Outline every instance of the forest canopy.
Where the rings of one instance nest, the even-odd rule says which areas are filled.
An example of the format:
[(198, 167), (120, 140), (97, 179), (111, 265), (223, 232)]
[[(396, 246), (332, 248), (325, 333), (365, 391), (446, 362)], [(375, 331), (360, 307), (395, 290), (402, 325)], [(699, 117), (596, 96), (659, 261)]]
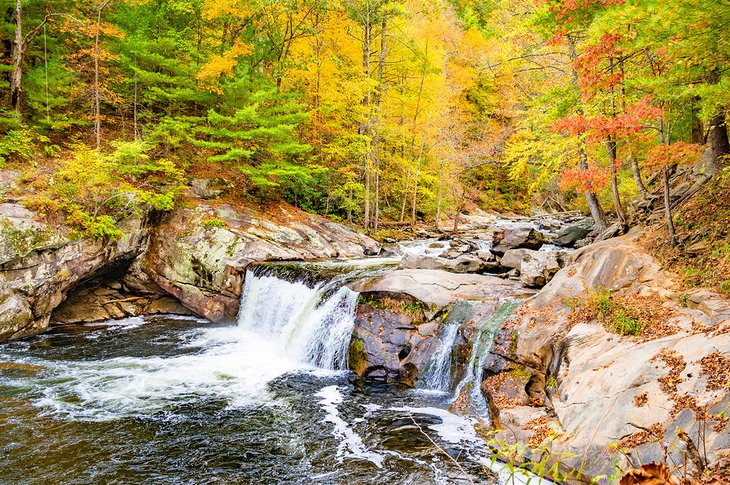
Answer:
[[(730, 151), (725, 124), (730, 86), (730, 2), (710, 0), (99, 0), (6, 0), (0, 25), (0, 162), (32, 169), (53, 190), (31, 202), (46, 212), (56, 210), (92, 232), (101, 221), (85, 204), (70, 200), (80, 190), (58, 189), (60, 177), (73, 186), (90, 180), (74, 165), (95, 163), (96, 185), (123, 178), (127, 190), (143, 188), (142, 199), (162, 208), (170, 207), (185, 177), (207, 172), (236, 174), (240, 196), (259, 200), (284, 199), (308, 210), (355, 223), (375, 232), (383, 221), (435, 224), (467, 206), (521, 212), (533, 207), (589, 210), (600, 227), (606, 224), (606, 210), (622, 222), (629, 199), (662, 189), (662, 178), (680, 166), (704, 160), (707, 172), (717, 171)], [(116, 186), (107, 197), (118, 202), (122, 188)]]

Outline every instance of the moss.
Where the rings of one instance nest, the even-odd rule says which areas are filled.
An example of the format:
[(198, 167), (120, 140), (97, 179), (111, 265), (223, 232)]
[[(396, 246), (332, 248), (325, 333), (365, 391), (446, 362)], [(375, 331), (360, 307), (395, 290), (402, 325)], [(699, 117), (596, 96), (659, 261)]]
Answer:
[(364, 342), (359, 338), (353, 337), (350, 343), (348, 354), (348, 366), (351, 371), (360, 376), (364, 375), (364, 374), (367, 369), (367, 365), (366, 354), (364, 348)]
[(53, 233), (48, 229), (31, 228), (23, 229), (16, 228), (8, 219), (3, 218), (0, 224), (1, 225), (0, 232), (6, 244), (8, 244), (9, 248), (18, 257), (26, 255), (32, 250), (41, 247), (49, 242), (52, 238)]

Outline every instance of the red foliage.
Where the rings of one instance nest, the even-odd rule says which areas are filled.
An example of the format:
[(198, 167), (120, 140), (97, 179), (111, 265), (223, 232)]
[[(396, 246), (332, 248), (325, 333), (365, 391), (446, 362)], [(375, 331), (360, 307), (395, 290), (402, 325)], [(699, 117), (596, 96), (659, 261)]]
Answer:
[(584, 99), (590, 99), (599, 90), (607, 90), (623, 82), (624, 75), (619, 71), (615, 72), (604, 64), (607, 60), (619, 57), (622, 53), (621, 49), (617, 48), (617, 43), (621, 40), (621, 36), (617, 34), (604, 33), (601, 37), (598, 43), (587, 47), (581, 56), (575, 61), (574, 66), (579, 75), (579, 83)]
[(662, 117), (663, 113), (661, 109), (651, 105), (651, 98), (645, 97), (642, 101), (628, 105), (623, 113), (615, 117), (609, 117), (601, 115), (593, 117), (588, 117), (581, 115), (569, 116), (556, 121), (550, 128), (552, 132), (563, 132), (570, 135), (588, 134), (588, 141), (596, 141), (605, 139), (609, 137), (619, 137), (638, 132), (646, 127), (645, 121), (656, 120)]
[(595, 169), (588, 169), (584, 170), (576, 169), (563, 170), (560, 174), (560, 184), (561, 188), (570, 188), (574, 187), (578, 190), (588, 190), (592, 192), (600, 191), (608, 185), (609, 175), (607, 171)]
[(625, 0), (561, 0), (549, 8), (551, 12), (555, 12), (558, 19), (565, 19), (569, 22), (572, 21), (571, 14), (572, 13), (582, 10), (594, 5), (601, 6), (620, 5), (625, 3)]
[(648, 150), (647, 154), (646, 165), (654, 169), (661, 168), (665, 166), (670, 166), (676, 164), (683, 165), (693, 163), (698, 160), (700, 153), (701, 145), (679, 141), (672, 144), (660, 144)]

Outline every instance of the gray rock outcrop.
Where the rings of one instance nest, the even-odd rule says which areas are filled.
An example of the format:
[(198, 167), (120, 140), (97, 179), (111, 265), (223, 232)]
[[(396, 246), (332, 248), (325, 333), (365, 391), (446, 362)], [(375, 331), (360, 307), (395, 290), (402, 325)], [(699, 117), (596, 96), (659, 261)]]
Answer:
[[(554, 451), (574, 454), (563, 462), (592, 476), (611, 473), (611, 461), (604, 458), (604, 453), (612, 453), (610, 446), (617, 444), (639, 456), (644, 463), (661, 459), (660, 441), (672, 442), (675, 451), (683, 447), (676, 428), (684, 429), (696, 443), (706, 447), (711, 461), (730, 446), (730, 436), (724, 426), (725, 418), (717, 416), (730, 398), (726, 385), (730, 375), (722, 366), (730, 363), (730, 302), (711, 291), (693, 301), (691, 296), (681, 303), (673, 275), (665, 271), (637, 242), (639, 233), (632, 233), (624, 237), (590, 245), (572, 254), (569, 266), (558, 272), (550, 283), (522, 306), (514, 320), (504, 327), (495, 340), (483, 389), (499, 410), (495, 421), (502, 430), (497, 439), (528, 441), (538, 435), (534, 423), (541, 422), (543, 437), (552, 433), (559, 438), (546, 444)], [(620, 336), (594, 321), (585, 322), (574, 319), (572, 303), (589, 292), (604, 288), (627, 298), (646, 298), (636, 302), (640, 305), (652, 300), (652, 312), (667, 312), (654, 336)], [(703, 421), (707, 423), (705, 435), (700, 435)]]
[(493, 244), (491, 250), (495, 254), (500, 255), (504, 254), (507, 250), (523, 248), (536, 250), (543, 246), (545, 236), (530, 225), (514, 225), (516, 226), (495, 229), (493, 236)]

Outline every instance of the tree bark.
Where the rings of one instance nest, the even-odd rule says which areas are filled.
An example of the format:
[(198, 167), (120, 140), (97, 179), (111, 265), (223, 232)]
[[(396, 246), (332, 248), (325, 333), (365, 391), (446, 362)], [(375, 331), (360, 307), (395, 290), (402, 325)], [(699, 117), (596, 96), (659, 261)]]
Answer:
[[(591, 189), (586, 189), (585, 194), (587, 202), (591, 215), (595, 222), (595, 226), (598, 231), (602, 231), (606, 229), (608, 225), (608, 221), (595, 193)], [(587, 155), (585, 148), (582, 144), (585, 142), (581, 141), (581, 146), (579, 149), (580, 169), (583, 170), (588, 170)]]
[(25, 44), (22, 33), (22, 0), (16, 0), (15, 17), (15, 40), (13, 45), (12, 56), (13, 67), (10, 79), (10, 105), (13, 110), (19, 111), (22, 86), (22, 66), (25, 48)]
[(376, 88), (374, 115), (372, 122), (371, 155), (375, 169), (375, 201), (374, 220), (373, 227), (376, 233), (378, 229), (379, 219), (380, 185), (380, 160), (379, 151), (380, 135), (379, 131), (380, 111), (382, 100), (382, 96), (384, 89), (383, 81), (384, 69), (387, 53), (386, 37), (387, 31), (387, 17), (383, 16), (381, 23), (381, 29), (380, 48), (377, 75), (378, 84)]
[[(608, 224), (604, 211), (601, 207), (596, 195), (592, 190), (586, 188), (585, 193), (586, 199), (591, 215), (595, 222), (595, 226), (598, 231), (602, 231), (606, 229)], [(568, 45), (571, 62), (571, 83), (575, 89), (578, 89), (578, 73), (573, 64), (578, 57), (575, 44), (575, 40), (572, 36), (567, 36)], [(580, 169), (584, 171), (588, 169), (588, 159), (585, 147), (585, 140), (580, 139), (579, 151)], [(583, 112), (582, 104), (578, 110), (581, 115)]]
[(417, 199), (419, 178), (420, 165), (424, 147), (425, 142), (422, 139), (420, 149), (416, 164), (414, 180), (414, 187), (412, 205), (412, 212), (411, 223), (412, 227), (415, 227), (416, 223)]
[(669, 182), (668, 169), (666, 165), (662, 169), (663, 189), (664, 195), (665, 215), (667, 226), (669, 239), (669, 243), (673, 248), (676, 244), (676, 239), (675, 228), (673, 222), (671, 210), (671, 204)]
[(637, 187), (644, 198), (650, 198), (650, 193), (647, 188), (643, 181), (641, 174), (640, 167), (637, 159), (632, 151), (630, 151), (630, 161), (634, 180)]
[[(366, 0), (366, 6), (364, 28), (363, 51), (363, 68), (366, 78), (369, 80), (372, 74), (370, 61), (371, 53), (371, 39), (372, 29), (370, 5), (369, 0)], [(370, 226), (370, 201), (371, 197), (370, 192), (370, 144), (368, 144), (368, 152), (364, 156), (364, 169), (365, 189), (363, 223), (365, 231), (368, 231)], [(362, 103), (363, 108), (367, 111), (360, 125), (359, 132), (362, 135), (370, 136), (371, 132), (369, 111), (371, 103), (372, 94), (369, 84), (367, 91)]]
[(730, 142), (728, 138), (728, 132), (726, 122), (726, 118), (727, 112), (725, 106), (720, 106), (709, 120), (708, 137), (708, 143), (712, 151), (712, 157), (710, 170), (713, 174), (720, 170), (721, 161), (724, 156), (730, 155)]
[(618, 188), (617, 171), (617, 147), (615, 139), (609, 136), (606, 140), (606, 147), (610, 164), (611, 176), (611, 181), (612, 195), (614, 207), (617, 217), (622, 225), (626, 223), (626, 217), (622, 205)]

